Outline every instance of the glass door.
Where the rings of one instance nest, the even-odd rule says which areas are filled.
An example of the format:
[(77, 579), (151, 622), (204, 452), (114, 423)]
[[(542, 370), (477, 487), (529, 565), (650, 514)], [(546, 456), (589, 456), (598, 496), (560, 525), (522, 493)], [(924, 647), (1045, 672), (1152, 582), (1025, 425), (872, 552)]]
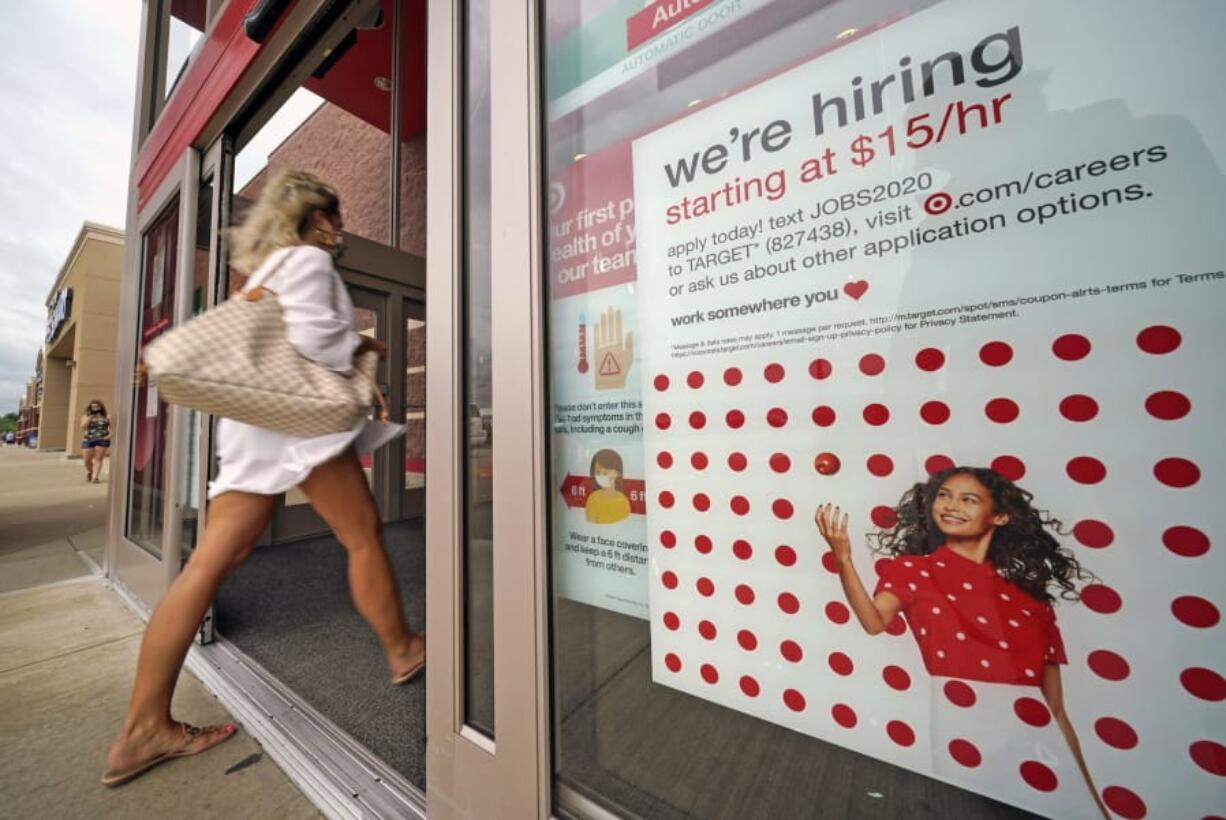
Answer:
[[(406, 427), (403, 442), (404, 452), (402, 481), (401, 518), (424, 516), (426, 471), (425, 450), (426, 394), (426, 327), (425, 302), (412, 299), (402, 299), (404, 327), (403, 351), (404, 389), (403, 414), (402, 421)], [(475, 422), (470, 420), (470, 427), (486, 444), (489, 436), (483, 433), (482, 420), (478, 414)]]

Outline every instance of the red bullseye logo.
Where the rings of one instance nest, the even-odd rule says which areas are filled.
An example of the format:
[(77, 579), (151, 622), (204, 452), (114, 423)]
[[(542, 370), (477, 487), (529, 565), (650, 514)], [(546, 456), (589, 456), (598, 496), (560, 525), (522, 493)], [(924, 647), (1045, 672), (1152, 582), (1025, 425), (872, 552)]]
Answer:
[(943, 192), (937, 192), (927, 197), (924, 202), (923, 206), (925, 211), (930, 215), (937, 216), (945, 213), (952, 207), (953, 199), (949, 193)]

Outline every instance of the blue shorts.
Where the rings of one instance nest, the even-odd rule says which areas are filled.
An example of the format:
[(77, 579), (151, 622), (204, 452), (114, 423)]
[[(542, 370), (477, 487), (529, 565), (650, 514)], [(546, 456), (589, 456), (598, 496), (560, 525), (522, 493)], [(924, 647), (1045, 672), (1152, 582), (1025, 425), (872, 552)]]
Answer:
[(111, 443), (109, 439), (103, 439), (91, 440), (87, 439), (82, 441), (82, 449), (92, 449), (98, 447), (109, 448)]

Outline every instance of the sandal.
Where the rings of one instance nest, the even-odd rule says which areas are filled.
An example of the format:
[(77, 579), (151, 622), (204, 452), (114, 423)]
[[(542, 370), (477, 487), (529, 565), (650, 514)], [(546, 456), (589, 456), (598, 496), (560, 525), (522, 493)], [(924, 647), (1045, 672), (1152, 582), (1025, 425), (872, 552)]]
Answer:
[(206, 751), (234, 736), (237, 732), (237, 727), (232, 723), (221, 726), (197, 727), (184, 723), (180, 723), (184, 738), (184, 747), (188, 746), (200, 736), (211, 733), (216, 733), (222, 736), (202, 748), (190, 751), (186, 748), (163, 754), (125, 770), (108, 770), (100, 780), (102, 785), (112, 788), (128, 783), (161, 763), (176, 758), (190, 756)]
[(391, 683), (398, 686), (406, 684), (414, 679), (424, 670), (425, 664), (424, 656), (418, 663), (402, 674), (391, 679)]

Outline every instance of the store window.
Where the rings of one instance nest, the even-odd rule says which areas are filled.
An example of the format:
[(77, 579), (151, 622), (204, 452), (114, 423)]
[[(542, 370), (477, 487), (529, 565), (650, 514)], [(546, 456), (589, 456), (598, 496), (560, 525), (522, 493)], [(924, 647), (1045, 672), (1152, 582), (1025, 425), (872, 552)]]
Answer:
[(151, 91), (150, 109), (152, 113), (150, 127), (160, 114), (166, 102), (172, 95), (204, 36), (211, 16), (216, 10), (219, 3), (206, 0), (160, 0), (157, 4), (151, 32), (153, 37), (154, 73)]
[[(150, 552), (160, 555), (165, 508), (166, 441), (170, 415), (169, 406), (159, 398), (156, 386), (143, 382), (134, 387), (132, 427), (133, 428), (127, 522), (127, 537)], [(179, 200), (176, 195), (144, 235), (143, 244), (139, 322), (135, 361), (140, 362), (144, 348), (172, 326), (175, 313)]]
[(556, 799), (560, 812), (650, 817), (907, 817), (921, 810), (938, 817), (1203, 817), (1221, 810), (1226, 730), (1216, 715), (1226, 663), (1221, 621), (1226, 558), (1210, 546), (1225, 522), (1214, 498), (1226, 373), (1199, 364), (1223, 343), (1226, 108), (1214, 81), (1226, 68), (1217, 40), (1226, 18), (1219, 5), (875, 0), (868, 2), (548, 0), (544, 28), (549, 345)]

